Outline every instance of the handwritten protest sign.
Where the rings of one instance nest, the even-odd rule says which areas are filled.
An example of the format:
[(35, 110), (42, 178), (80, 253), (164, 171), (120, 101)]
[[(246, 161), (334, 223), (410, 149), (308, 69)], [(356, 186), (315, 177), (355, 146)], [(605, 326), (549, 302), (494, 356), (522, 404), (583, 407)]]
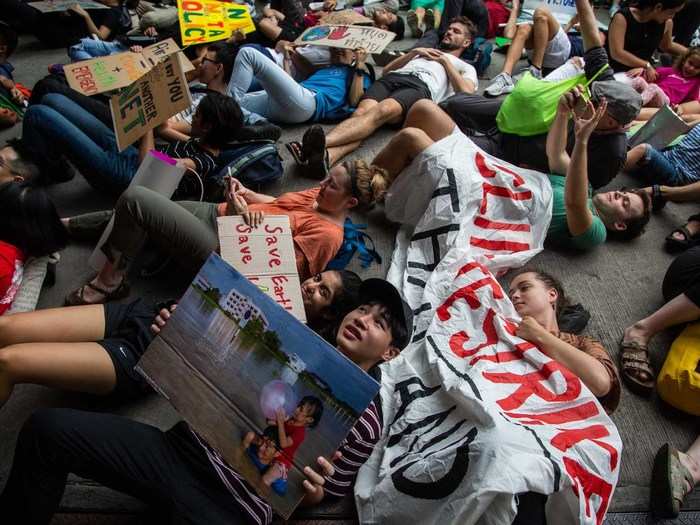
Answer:
[[(130, 85), (147, 73), (161, 60), (167, 56), (178, 52), (181, 50), (171, 38), (144, 48), (141, 53), (126, 52), (87, 60), (65, 65), (64, 72), (69, 86), (84, 95), (93, 95), (122, 88)], [(184, 55), (180, 55), (180, 64), (184, 73), (195, 68)]]
[(352, 9), (345, 9), (345, 10), (330, 12), (321, 16), (321, 24), (326, 25), (372, 25), (372, 19), (360, 14)]
[(27, 4), (43, 13), (49, 13), (65, 11), (77, 4), (85, 10), (108, 9), (109, 7), (101, 3), (90, 0), (48, 0), (44, 1), (30, 2)]
[(373, 27), (368, 27), (353, 25), (322, 25), (309, 28), (294, 42), (298, 44), (308, 44), (351, 49), (364, 48), (370, 53), (381, 53), (386, 47), (395, 37), (395, 33)]
[(218, 217), (218, 232), (222, 258), (245, 276), (281, 306), (301, 321), (306, 321), (301, 292), (301, 286), (297, 271), (291, 231), (288, 216), (266, 216), (262, 225), (254, 229), (247, 225), (240, 216)]
[(234, 30), (241, 30), (245, 33), (255, 32), (255, 26), (247, 6), (233, 3), (221, 2), (217, 0), (178, 0), (178, 15), (183, 45), (187, 45), (210, 42), (229, 38)]
[(110, 107), (118, 146), (121, 151), (144, 135), (148, 131), (154, 128), (175, 114), (191, 106), (191, 98), (188, 86), (178, 59), (176, 55), (170, 55), (165, 60), (154, 67), (145, 75), (110, 99)]

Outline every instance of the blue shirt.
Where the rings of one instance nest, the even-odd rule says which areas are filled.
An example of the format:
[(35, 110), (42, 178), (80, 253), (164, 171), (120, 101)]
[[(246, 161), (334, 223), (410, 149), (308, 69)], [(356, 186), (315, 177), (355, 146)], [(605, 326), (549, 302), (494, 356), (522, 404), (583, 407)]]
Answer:
[[(258, 449), (257, 445), (250, 445), (246, 450), (249, 457), (258, 470), (262, 475), (269, 467), (269, 465), (263, 464), (259, 459), (257, 455)], [(272, 482), (271, 487), (278, 495), (282, 496), (286, 494), (287, 488), (287, 480), (279, 478)]]
[(9, 62), (5, 62), (5, 63), (0, 64), (0, 76), (13, 80), (13, 74), (14, 68)]
[(689, 184), (700, 179), (700, 126), (695, 126), (678, 144), (662, 152), (669, 162), (675, 166), (685, 180), (680, 184)]
[[(341, 120), (349, 116), (354, 111), (354, 107), (349, 104), (347, 98), (349, 93), (349, 89), (355, 74), (355, 70), (349, 66), (341, 65), (333, 65), (319, 70), (307, 79), (300, 83), (304, 87), (315, 93), (316, 110), (311, 120), (316, 121)], [(367, 89), (371, 82), (368, 74), (363, 73), (363, 88)]]

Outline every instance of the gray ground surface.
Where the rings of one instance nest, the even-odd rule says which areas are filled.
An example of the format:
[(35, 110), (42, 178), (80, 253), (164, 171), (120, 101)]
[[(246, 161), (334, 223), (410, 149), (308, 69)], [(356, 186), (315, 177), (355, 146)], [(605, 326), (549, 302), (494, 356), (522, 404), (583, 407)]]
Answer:
[[(660, 288), (664, 273), (672, 259), (662, 248), (664, 236), (690, 214), (698, 211), (696, 204), (667, 206), (663, 213), (653, 218), (644, 237), (629, 244), (609, 243), (589, 254), (570, 254), (545, 251), (532, 260), (533, 265), (547, 270), (562, 279), (568, 294), (590, 310), (592, 317), (587, 332), (603, 341), (616, 360), (617, 346), (625, 326), (658, 308), (662, 303)], [(677, 413), (656, 399), (644, 400), (624, 389), (621, 405), (613, 416), (621, 434), (624, 446), (620, 479), (611, 508), (613, 512), (633, 512), (610, 523), (649, 523), (643, 514), (648, 508), (648, 486), (653, 455), (661, 444), (668, 442), (679, 448), (688, 447), (700, 429), (696, 419)], [(4, 485), (11, 463), (17, 434), (24, 420), (39, 407), (68, 406), (115, 412), (165, 428), (178, 418), (166, 402), (154, 396), (138, 403), (114, 408), (96, 400), (33, 386), (19, 386), (0, 414), (0, 487)], [(55, 523), (138, 523), (149, 520), (118, 514), (135, 510), (133, 502), (93, 484), (71, 479), (64, 501), (64, 510), (69, 513), (56, 518)], [(92, 275), (85, 263), (92, 247), (71, 245), (64, 251), (58, 268), (56, 285), (43, 291), (38, 308), (60, 307), (66, 294), (86, 281)], [(16, 67), (16, 79), (29, 86), (45, 75), (47, 64), (66, 61), (64, 50), (44, 50), (34, 39), (24, 38), (13, 60)], [(50, 188), (62, 216), (108, 208), (113, 203), (99, 195), (79, 177), (70, 182)], [(367, 270), (352, 266), (363, 277), (384, 276), (394, 243), (394, 228), (384, 220), (381, 210), (376, 210), (368, 217), (353, 217), (355, 221), (368, 222), (369, 231), (384, 259), (383, 266), (374, 265)], [(155, 298), (176, 297), (181, 289), (175, 273), (151, 280), (133, 277), (134, 291), (132, 296), (143, 295)], [(272, 194), (311, 186), (314, 182), (296, 177), (291, 167), (291, 158), (282, 146), (279, 150), (287, 163), (284, 179), (269, 190)], [(356, 155), (371, 157), (389, 140), (393, 130), (382, 130), (369, 140)], [(656, 339), (651, 346), (655, 369), (660, 368), (671, 337), (667, 335)], [(300, 139), (305, 127), (295, 126), (285, 130), (282, 140)], [(492, 77), (501, 69), (502, 55), (494, 54), (494, 61), (486, 76)], [(687, 510), (700, 510), (700, 491), (696, 491), (687, 504)], [(0, 139), (10, 138), (20, 133), (20, 125), (0, 134)], [(620, 176), (611, 186), (635, 185), (629, 177)], [(698, 514), (688, 514), (681, 523), (700, 523)], [(98, 513), (79, 519), (72, 513), (77, 510)], [(489, 81), (483, 78), (480, 88), (484, 88)], [(99, 513), (117, 513), (108, 517)], [(398, 47), (408, 47), (405, 41)]]

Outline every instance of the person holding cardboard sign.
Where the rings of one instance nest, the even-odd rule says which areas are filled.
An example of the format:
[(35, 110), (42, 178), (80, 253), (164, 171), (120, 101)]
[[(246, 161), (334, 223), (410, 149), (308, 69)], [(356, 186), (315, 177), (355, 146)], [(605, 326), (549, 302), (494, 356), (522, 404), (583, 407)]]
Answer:
[[(272, 507), (183, 421), (165, 432), (151, 426), (114, 415), (84, 412), (68, 409), (40, 410), (29, 418), (20, 434), (12, 469), (0, 500), (4, 519), (9, 523), (49, 523), (60, 502), (68, 474), (76, 472), (144, 500), (155, 507), (162, 517), (184, 522), (214, 524), (246, 523), (271, 524), (273, 516)], [(395, 358), (409, 344), (413, 329), (413, 312), (390, 283), (381, 279), (368, 279), (360, 290), (360, 305), (344, 317), (335, 339), (337, 351), (375, 378), (380, 379), (381, 371), (377, 365)], [(304, 506), (316, 506), (327, 497), (340, 497), (351, 494), (358, 471), (380, 440), (383, 425), (379, 398), (375, 398), (361, 415), (332, 458), (318, 457), (317, 464), (304, 467)], [(170, 318), (170, 311), (163, 309), (153, 328), (160, 330)]]

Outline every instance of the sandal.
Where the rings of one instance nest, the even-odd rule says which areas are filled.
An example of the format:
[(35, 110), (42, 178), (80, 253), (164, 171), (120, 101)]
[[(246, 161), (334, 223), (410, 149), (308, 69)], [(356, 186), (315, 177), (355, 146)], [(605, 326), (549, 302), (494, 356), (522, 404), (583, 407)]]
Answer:
[[(124, 278), (117, 288), (112, 291), (105, 290), (89, 282), (77, 289), (67, 295), (65, 299), (65, 306), (72, 306), (96, 304), (103, 304), (112, 301), (122, 299), (128, 296), (130, 292), (130, 287), (127, 281)], [(88, 287), (104, 296), (102, 299), (94, 302), (90, 302), (84, 299), (83, 295), (84, 293), (85, 287)]]
[(423, 35), (423, 30), (419, 27), (417, 13), (413, 10), (409, 10), (406, 17), (406, 22), (413, 36), (414, 37), (420, 39)]
[[(687, 227), (689, 223), (693, 221), (700, 222), (700, 214), (696, 214), (691, 216), (687, 219), (686, 224), (675, 229), (665, 238), (665, 248), (670, 253), (674, 253), (686, 250), (700, 244), (700, 231), (695, 234), (691, 234)], [(683, 236), (683, 240), (674, 237), (674, 233), (679, 233)]]
[(295, 162), (299, 166), (304, 166), (308, 163), (304, 158), (302, 150), (302, 146), (301, 142), (297, 141), (290, 141), (285, 144), (286, 148), (292, 156)]
[(666, 201), (663, 197), (660, 189), (660, 185), (657, 184), (652, 186), (651, 200), (652, 204), (652, 212), (657, 213), (663, 209), (666, 205)]
[(301, 154), (303, 159), (305, 159), (306, 175), (312, 178), (319, 179), (323, 179), (327, 175), (329, 167), (329, 156), (326, 147), (326, 142), (325, 133), (320, 125), (313, 125), (305, 133), (302, 140)]
[(620, 346), (620, 364), (621, 374), (631, 391), (639, 395), (648, 396), (653, 392), (655, 382), (654, 379), (654, 373), (649, 360), (649, 354), (647, 346), (633, 341), (621, 341)]
[(686, 488), (686, 481), (689, 485), (691, 491), (695, 484), (694, 480), (690, 472), (680, 461), (678, 451), (665, 443), (658, 451), (654, 460), (650, 490), (650, 505), (652, 513), (658, 518), (675, 518), (679, 515), (682, 503), (688, 492)]

